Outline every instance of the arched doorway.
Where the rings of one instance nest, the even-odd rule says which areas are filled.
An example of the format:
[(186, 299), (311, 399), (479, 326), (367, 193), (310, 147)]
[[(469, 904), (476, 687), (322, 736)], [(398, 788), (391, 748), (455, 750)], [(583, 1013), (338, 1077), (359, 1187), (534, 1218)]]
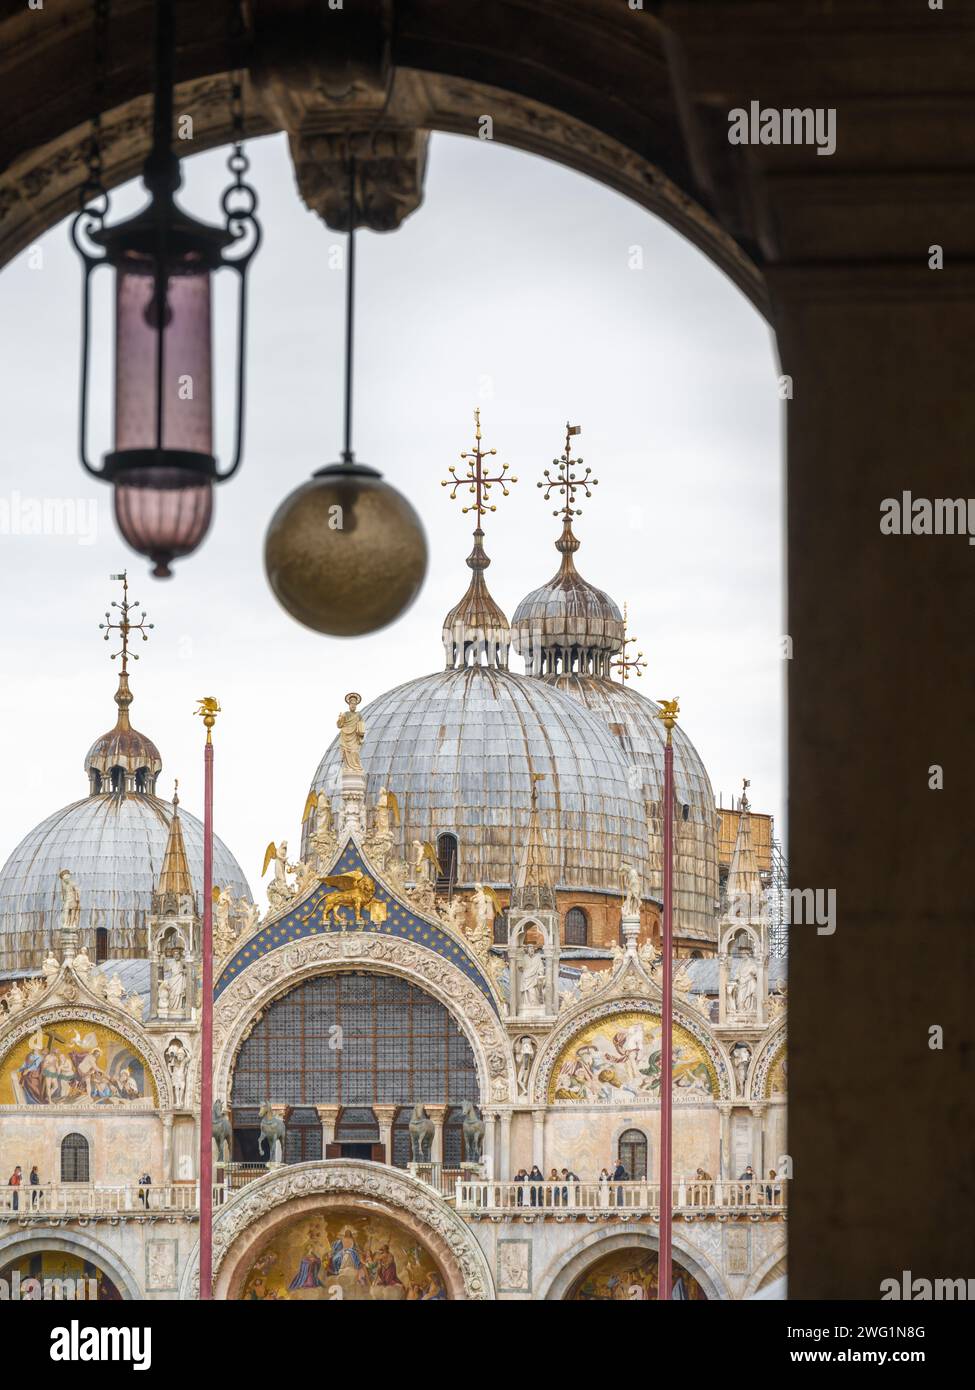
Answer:
[[(263, 1101), (291, 1107), (284, 1158), (291, 1163), (323, 1158), (378, 1159), (384, 1157), (378, 1110), (387, 1118), (392, 1109), (391, 1156), (395, 1166), (405, 1167), (410, 1160), (409, 1111), (417, 1103), (444, 1108), (442, 1147), (444, 1162), (457, 1165), (463, 1157), (459, 1102), (480, 1100), (476, 1061), (467, 1037), (447, 1007), (413, 983), (397, 976), (360, 971), (343, 971), (307, 978), (269, 1006), (241, 1047), (234, 1064), (230, 1098), (234, 1124), (234, 1157), (239, 1161), (258, 1161), (259, 1107)], [(318, 1107), (330, 1107), (327, 1136)]]
[[(639, 1245), (625, 1245), (595, 1259), (574, 1281), (563, 1297), (565, 1301), (655, 1301), (658, 1296), (658, 1257), (656, 1252)], [(673, 1299), (680, 1301), (707, 1301), (707, 1294), (694, 1276), (675, 1259), (673, 1266)]]
[(620, 1135), (618, 1143), (618, 1160), (625, 1170), (627, 1179), (633, 1181), (645, 1181), (648, 1174), (648, 1142), (646, 1136), (642, 1130), (631, 1128), (626, 1130)]

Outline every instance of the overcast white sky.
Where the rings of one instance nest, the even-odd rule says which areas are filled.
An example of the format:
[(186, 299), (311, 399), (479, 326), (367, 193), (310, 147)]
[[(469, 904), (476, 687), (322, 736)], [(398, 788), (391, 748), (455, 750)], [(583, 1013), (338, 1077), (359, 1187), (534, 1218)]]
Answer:
[[(439, 482), (472, 439), (472, 408), (480, 404), (486, 446), (495, 446), (520, 480), (486, 525), (490, 588), (510, 617), (520, 597), (556, 572), (558, 525), (534, 484), (561, 449), (566, 418), (583, 426), (580, 451), (601, 482), (578, 524), (580, 572), (628, 606), (649, 669), (636, 688), (653, 698), (680, 694), (683, 723), (726, 803), (748, 774), (754, 809), (784, 814), (783, 485), (777, 370), (770, 330), (735, 288), (682, 237), (624, 198), (560, 166), (474, 139), (433, 137), (423, 205), (395, 235), (359, 235), (355, 450), (411, 498), (426, 525), (432, 560), (424, 592), (404, 618), (381, 634), (345, 642), (308, 633), (280, 610), (265, 584), (262, 559), (264, 530), (279, 501), (317, 467), (336, 460), (341, 442), (343, 276), (329, 265), (329, 248), (342, 243), (299, 201), (283, 136), (250, 145), (266, 240), (252, 268), (246, 453), (239, 477), (218, 491), (211, 538), (166, 581), (154, 581), (114, 531), (110, 490), (82, 473), (76, 449), (80, 269), (63, 223), (0, 273), (0, 580), (3, 596), (0, 714), (4, 796), (0, 802), (0, 861), (35, 823), (87, 791), (82, 765), (89, 743), (113, 724), (115, 676), (97, 625), (116, 590), (107, 575), (125, 567), (156, 628), (132, 674), (134, 724), (157, 742), (163, 758), (162, 796), (178, 775), (186, 809), (202, 813), (201, 726), (191, 714), (198, 695), (218, 695), (216, 826), (257, 891), (264, 846), (272, 836), (296, 841), (308, 786), (349, 688), (370, 699), (404, 680), (442, 668), (441, 619), (467, 586), (471, 526)], [(96, 537), (11, 534), (8, 520), (29, 498), (97, 501)], [(185, 204), (216, 221), (225, 151), (186, 161)], [(96, 451), (107, 446), (110, 342), (103, 326), (96, 349)], [(232, 352), (217, 341), (219, 395), (228, 399)], [(113, 216), (139, 204), (135, 185), (113, 196)]]

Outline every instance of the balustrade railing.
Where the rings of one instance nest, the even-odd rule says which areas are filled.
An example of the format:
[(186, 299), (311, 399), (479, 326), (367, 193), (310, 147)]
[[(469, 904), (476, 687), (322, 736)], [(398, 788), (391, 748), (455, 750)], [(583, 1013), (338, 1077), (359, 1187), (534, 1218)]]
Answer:
[[(526, 1215), (539, 1214), (618, 1213), (622, 1211), (656, 1212), (660, 1207), (660, 1187), (658, 1183), (635, 1181), (589, 1182), (490, 1180), (468, 1178), (456, 1182), (455, 1203), (459, 1211), (507, 1212)], [(777, 1178), (769, 1181), (678, 1180), (673, 1183), (672, 1209), (676, 1211), (784, 1210), (787, 1203), (787, 1181)]]
[[(198, 1212), (199, 1207), (198, 1184), (192, 1183), (106, 1186), (97, 1184), (70, 1183), (66, 1184), (42, 1184), (36, 1187), (0, 1187), (0, 1215), (24, 1218), (39, 1215), (66, 1216), (96, 1216), (166, 1214)], [(213, 1186), (213, 1201), (215, 1208), (227, 1200), (227, 1189), (222, 1183)]]

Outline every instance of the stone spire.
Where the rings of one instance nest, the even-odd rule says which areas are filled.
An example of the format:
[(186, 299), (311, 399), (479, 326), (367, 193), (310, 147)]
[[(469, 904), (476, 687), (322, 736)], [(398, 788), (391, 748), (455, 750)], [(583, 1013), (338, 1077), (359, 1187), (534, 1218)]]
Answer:
[(464, 490), (474, 498), (462, 511), (475, 513), (474, 547), (466, 562), (473, 574), (466, 593), (445, 618), (442, 633), (447, 669), (458, 669), (473, 665), (483, 665), (507, 669), (511, 635), (509, 620), (489, 592), (484, 575), (491, 562), (484, 549), (484, 532), (480, 523), (486, 512), (494, 512), (497, 506), (490, 501), (493, 487), (499, 486), (503, 496), (508, 496), (508, 484), (516, 482), (516, 478), (508, 475), (508, 465), (504, 463), (492, 477), (484, 464), (497, 450), (482, 451), (479, 408), (475, 413), (475, 442), (473, 450), (460, 455), (466, 467), (466, 473), (458, 476), (455, 465), (450, 465), (451, 478), (442, 482), (442, 486), (449, 488), (451, 499), (457, 499), (459, 490)]
[(156, 891), (159, 899), (171, 894), (179, 897), (193, 894), (193, 888), (187, 862), (180, 818), (178, 812), (178, 782), (177, 780), (173, 798), (173, 814), (170, 822), (168, 839), (164, 854), (163, 864)]
[(730, 910), (735, 912), (744, 920), (750, 920), (760, 913), (760, 905), (764, 903), (764, 890), (751, 837), (750, 803), (747, 797), (748, 779), (744, 779), (736, 841), (731, 860), (726, 887), (727, 898)]
[(556, 910), (556, 899), (546, 847), (539, 824), (537, 797), (538, 782), (544, 779), (545, 774), (532, 772), (530, 817), (527, 834), (511, 895), (511, 908), (524, 911)]

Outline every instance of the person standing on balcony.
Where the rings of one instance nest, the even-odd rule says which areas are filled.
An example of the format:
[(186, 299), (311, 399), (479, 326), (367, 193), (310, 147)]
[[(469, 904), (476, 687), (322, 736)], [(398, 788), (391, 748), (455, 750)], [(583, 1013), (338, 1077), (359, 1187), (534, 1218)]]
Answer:
[[(620, 1183), (628, 1179), (627, 1169), (620, 1159), (616, 1164), (612, 1177), (614, 1182)], [(622, 1206), (624, 1201), (624, 1191), (622, 1186), (617, 1186), (617, 1205)]]
[(19, 1210), (19, 1189), (22, 1183), (22, 1169), (18, 1164), (15, 1168), (8, 1181), (8, 1185), (14, 1189), (12, 1202), (14, 1211)]
[(29, 1176), (29, 1181), (31, 1188), (31, 1207), (36, 1208), (40, 1199), (43, 1195), (39, 1188), (39, 1174), (37, 1165), (33, 1164)]
[(528, 1182), (531, 1184), (529, 1198), (531, 1206), (543, 1205), (544, 1201), (544, 1176), (538, 1165), (534, 1163), (528, 1175)]
[(610, 1205), (610, 1175), (608, 1169), (604, 1167), (601, 1171), (598, 1178), (599, 1190), (599, 1207), (606, 1210)]

